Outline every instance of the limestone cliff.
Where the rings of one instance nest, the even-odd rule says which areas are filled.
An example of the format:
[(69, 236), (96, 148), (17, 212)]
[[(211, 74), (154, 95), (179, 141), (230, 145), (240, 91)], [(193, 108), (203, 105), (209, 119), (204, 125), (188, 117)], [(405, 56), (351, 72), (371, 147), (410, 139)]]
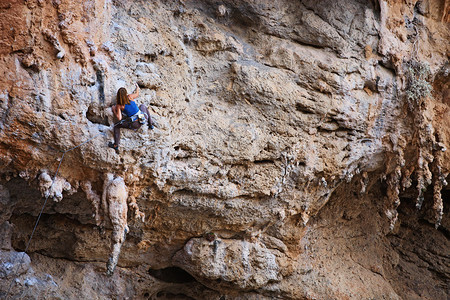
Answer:
[[(362, 1), (358, 0), (197, 1), (91, 0), (2, 0), (0, 7), (0, 297), (11, 299), (448, 299), (450, 292), (449, 219), (450, 126), (450, 29), (449, 2), (445, 0)], [(136, 131), (122, 129), (119, 153), (108, 147), (114, 122), (111, 110), (118, 89), (125, 86), (131, 93), (135, 82), (142, 88), (137, 103), (146, 105), (157, 125), (152, 131), (145, 126)], [(45, 200), (45, 207), (31, 241), (30, 237)]]

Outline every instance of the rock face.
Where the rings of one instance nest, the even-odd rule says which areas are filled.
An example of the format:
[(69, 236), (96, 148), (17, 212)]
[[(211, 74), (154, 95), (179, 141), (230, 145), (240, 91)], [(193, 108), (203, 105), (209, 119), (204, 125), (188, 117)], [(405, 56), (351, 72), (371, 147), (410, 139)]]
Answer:
[[(356, 0), (314, 1), (236, 1), (52, 0), (5, 0), (0, 5), (0, 296), (20, 299), (354, 299), (447, 299), (450, 293), (449, 220), (450, 125), (449, 8), (447, 1), (360, 1)], [(156, 123), (156, 129), (122, 130), (119, 154), (106, 146), (112, 139), (112, 107), (118, 89), (125, 86), (131, 94), (135, 81), (142, 88), (137, 103), (146, 105)], [(30, 242), (30, 238), (45, 200), (46, 204)]]
[(103, 187), (103, 197), (102, 195), (103, 212), (107, 212), (112, 226), (112, 252), (107, 265), (107, 274), (112, 275), (117, 264), (119, 257), (122, 245), (129, 230), (127, 223), (127, 211), (128, 207), (127, 203), (128, 193), (124, 181), (121, 177), (114, 178), (113, 174), (108, 173)]

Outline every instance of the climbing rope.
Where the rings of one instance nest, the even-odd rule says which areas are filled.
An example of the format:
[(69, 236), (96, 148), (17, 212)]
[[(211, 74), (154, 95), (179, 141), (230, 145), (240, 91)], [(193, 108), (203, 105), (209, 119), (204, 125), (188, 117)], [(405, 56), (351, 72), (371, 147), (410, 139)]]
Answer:
[[(35, 232), (42, 215), (48, 199), (51, 193), (47, 193), (45, 200), (38, 216), (31, 234), (24, 251), (22, 255), (18, 265), (13, 273), (13, 278), (10, 283), (8, 290), (6, 294), (5, 300), (8, 298), (12, 285), (16, 278), (15, 274), (16, 275), (20, 268), (23, 262), (24, 257), (29, 248), (30, 244)], [(100, 135), (104, 135), (104, 132), (100, 132), (82, 143), (63, 152), (63, 153), (53, 178), (52, 183), (49, 189), (49, 192), (52, 188), (54, 183), (65, 155), (67, 153), (76, 149), (89, 142)], [(123, 123), (131, 117), (128, 117), (114, 124), (112, 128), (116, 127), (118, 125)], [(15, 258), (13, 265), (15, 264), (16, 260)]]

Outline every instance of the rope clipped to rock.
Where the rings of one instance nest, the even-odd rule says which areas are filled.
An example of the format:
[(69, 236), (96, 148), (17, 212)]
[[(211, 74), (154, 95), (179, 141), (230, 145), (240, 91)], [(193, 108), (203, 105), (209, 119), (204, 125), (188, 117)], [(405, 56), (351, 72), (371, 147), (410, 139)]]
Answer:
[[(46, 193), (45, 200), (40, 211), (29, 239), (27, 243), (18, 265), (13, 273), (13, 278), (10, 283), (8, 290), (6, 294), (5, 300), (8, 299), (9, 294), (13, 283), (16, 278), (15, 274), (16, 275), (20, 268), (23, 262), (24, 257), (27, 252), (35, 232), (48, 200), (50, 193)], [(52, 180), (52, 183), (49, 190), (51, 190), (55, 181), (57, 175), (64, 158), (65, 154), (76, 149), (89, 142), (100, 135), (104, 135), (104, 132), (100, 132), (82, 143), (63, 152), (62, 156)], [(129, 117), (114, 124), (112, 127), (113, 128), (129, 119)], [(15, 264), (15, 260), (13, 264)]]

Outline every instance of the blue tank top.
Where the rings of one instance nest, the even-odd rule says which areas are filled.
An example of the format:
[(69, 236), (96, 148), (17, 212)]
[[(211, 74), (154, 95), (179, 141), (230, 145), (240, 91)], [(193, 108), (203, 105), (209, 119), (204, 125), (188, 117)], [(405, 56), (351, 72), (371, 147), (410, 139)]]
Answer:
[(134, 115), (135, 114), (139, 111), (139, 109), (137, 105), (134, 101), (130, 101), (130, 104), (126, 104), (123, 111), (124, 114), (129, 117)]

